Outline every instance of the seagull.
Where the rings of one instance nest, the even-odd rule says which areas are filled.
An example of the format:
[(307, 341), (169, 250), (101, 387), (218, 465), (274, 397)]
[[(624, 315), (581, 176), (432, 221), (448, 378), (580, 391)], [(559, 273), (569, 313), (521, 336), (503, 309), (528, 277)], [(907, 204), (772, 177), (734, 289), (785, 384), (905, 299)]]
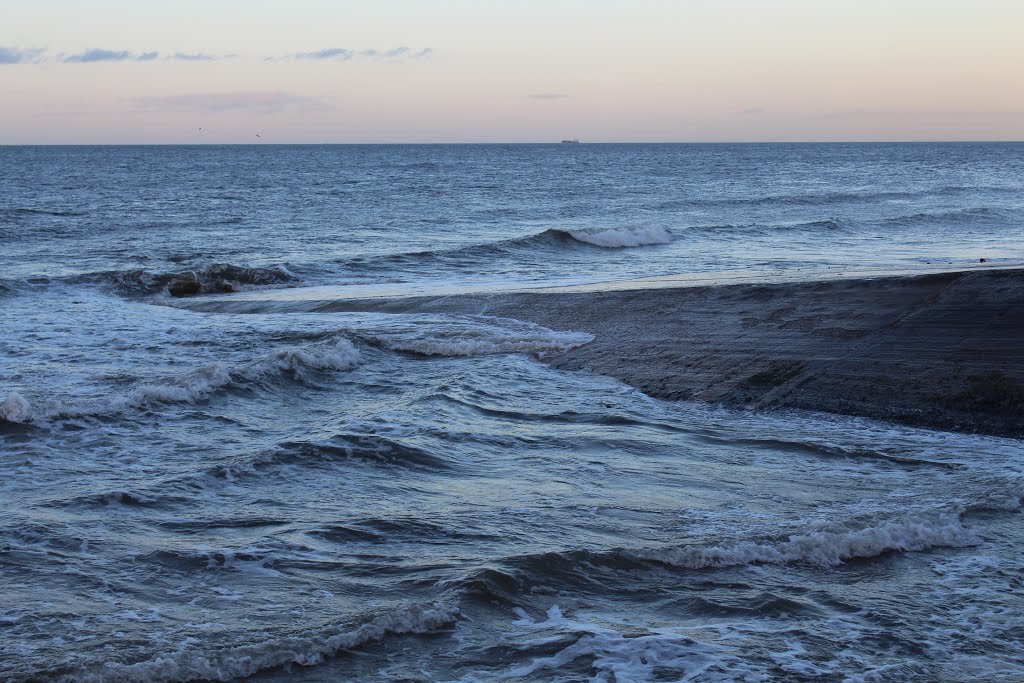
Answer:
[(256, 136), (258, 138), (262, 137), (260, 135), (260, 134), (257, 133)]

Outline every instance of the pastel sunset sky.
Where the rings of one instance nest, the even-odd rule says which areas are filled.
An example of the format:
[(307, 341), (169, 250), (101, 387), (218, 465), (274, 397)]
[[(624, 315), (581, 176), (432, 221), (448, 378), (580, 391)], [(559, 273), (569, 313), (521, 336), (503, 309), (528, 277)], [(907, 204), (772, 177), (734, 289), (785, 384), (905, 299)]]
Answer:
[(226, 0), (0, 0), (0, 143), (174, 143), (547, 142), (575, 136), (584, 141), (1024, 140), (1024, 3), (1019, 0), (659, 0), (376, 1), (296, 0), (289, 2)]

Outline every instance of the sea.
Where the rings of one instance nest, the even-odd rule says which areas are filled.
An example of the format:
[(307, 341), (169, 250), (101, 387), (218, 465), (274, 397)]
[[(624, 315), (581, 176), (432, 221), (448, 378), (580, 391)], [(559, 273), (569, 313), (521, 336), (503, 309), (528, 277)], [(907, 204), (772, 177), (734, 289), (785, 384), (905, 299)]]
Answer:
[(0, 148), (0, 681), (1024, 681), (1024, 443), (1014, 439), (917, 429), (859, 418), (794, 411), (755, 412), (655, 399), (606, 376), (553, 369), (544, 359), (591, 342), (590, 333), (480, 315), (372, 312), (196, 312), (168, 290), (184, 279), (204, 301), (311, 287), (358, 291), (491, 291), (677, 275), (767, 278), (803, 273), (892, 272), (1015, 265), (1024, 261), (1024, 144), (582, 144), (574, 145), (102, 146)]

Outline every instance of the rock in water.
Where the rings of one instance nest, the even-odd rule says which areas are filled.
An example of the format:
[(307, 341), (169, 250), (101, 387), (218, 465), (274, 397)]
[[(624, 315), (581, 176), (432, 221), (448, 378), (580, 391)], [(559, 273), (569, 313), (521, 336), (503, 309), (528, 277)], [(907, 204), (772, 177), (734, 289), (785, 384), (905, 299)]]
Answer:
[(192, 296), (201, 293), (201, 285), (197, 280), (189, 279), (176, 279), (169, 282), (167, 286), (167, 290), (173, 297), (178, 297)]

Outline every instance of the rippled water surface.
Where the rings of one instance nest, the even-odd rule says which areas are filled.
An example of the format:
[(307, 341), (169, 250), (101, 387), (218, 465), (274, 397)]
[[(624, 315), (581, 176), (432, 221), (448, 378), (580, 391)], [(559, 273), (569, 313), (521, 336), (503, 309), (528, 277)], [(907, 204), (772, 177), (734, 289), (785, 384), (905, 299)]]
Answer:
[(96, 148), (1, 148), (0, 208), (0, 502), (0, 679), (89, 681), (276, 680), (551, 681), (1024, 680), (1024, 562), (1021, 558), (1024, 448), (1017, 440), (917, 430), (844, 417), (796, 413), (757, 414), (657, 401), (609, 378), (553, 370), (542, 359), (590, 342), (589, 334), (482, 316), (361, 313), (198, 313), (169, 306), (168, 283), (185, 278), (205, 292), (328, 284), (589, 281), (672, 273), (812, 268), (909, 268), (926, 263), (1015, 262), (1024, 242), (1024, 145), (556, 145), (532, 146)]

